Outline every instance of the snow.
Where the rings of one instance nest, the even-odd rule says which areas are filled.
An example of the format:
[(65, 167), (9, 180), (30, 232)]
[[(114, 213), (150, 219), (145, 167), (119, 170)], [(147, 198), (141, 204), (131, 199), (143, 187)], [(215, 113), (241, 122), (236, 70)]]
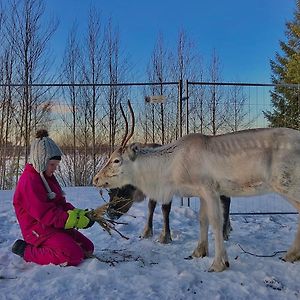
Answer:
[[(158, 206), (154, 218), (154, 238), (146, 240), (138, 238), (146, 221), (147, 201), (135, 204), (130, 211), (130, 215), (122, 217), (119, 221), (127, 222), (127, 225), (118, 225), (118, 229), (130, 239), (124, 239), (114, 232), (111, 237), (96, 224), (91, 228), (82, 231), (94, 242), (96, 258), (87, 259), (77, 267), (41, 266), (31, 263), (27, 263), (11, 252), (11, 246), (16, 239), (21, 238), (20, 230), (12, 206), (13, 191), (0, 191), (0, 299), (73, 299), (139, 299), (296, 299), (300, 299), (300, 263), (286, 263), (279, 259), (284, 251), (290, 246), (295, 236), (298, 219), (297, 214), (279, 215), (231, 215), (232, 231), (229, 241), (225, 242), (231, 267), (222, 273), (211, 273), (207, 271), (212, 262), (214, 250), (213, 235), (209, 232), (210, 254), (207, 258), (187, 260), (197, 243), (199, 233), (198, 214), (196, 208), (181, 207), (179, 201), (174, 201), (170, 217), (170, 223), (173, 240), (171, 244), (163, 245), (157, 241), (162, 227), (162, 214)], [(103, 200), (96, 189), (92, 187), (78, 187), (76, 188), (65, 188), (68, 200), (79, 208), (95, 208), (103, 204)], [(267, 203), (272, 202), (274, 194), (246, 199), (232, 199), (232, 210), (255, 201), (265, 207)], [(271, 257), (258, 257), (263, 255)]]

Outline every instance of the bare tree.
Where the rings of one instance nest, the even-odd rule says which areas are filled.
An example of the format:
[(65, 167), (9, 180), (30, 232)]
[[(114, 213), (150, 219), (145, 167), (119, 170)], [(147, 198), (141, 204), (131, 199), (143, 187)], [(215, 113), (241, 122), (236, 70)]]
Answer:
[[(204, 133), (207, 111), (207, 106), (205, 100), (206, 88), (203, 84), (198, 86), (193, 86), (193, 87), (192, 91), (190, 88), (188, 98), (189, 96), (189, 109), (188, 113), (189, 122), (189, 126), (192, 132), (197, 133), (197, 132)], [(202, 76), (199, 81), (203, 81)]]
[(4, 30), (5, 18), (4, 11), (1, 1), (0, 6), (0, 41), (2, 46), (0, 52), (0, 83), (7, 84), (7, 86), (2, 86), (0, 90), (0, 188), (4, 189), (12, 188), (12, 178), (11, 173), (13, 166), (14, 153), (11, 141), (12, 133), (13, 133), (12, 126), (13, 121), (12, 92), (12, 87), (8, 85), (13, 81), (12, 80), (12, 72), (13, 64), (12, 53), (12, 49), (4, 37)]
[(105, 69), (107, 81), (110, 85), (108, 88), (107, 96), (109, 125), (109, 144), (111, 152), (114, 148), (116, 143), (116, 139), (118, 124), (118, 116), (117, 112), (118, 104), (123, 100), (127, 98), (128, 92), (126, 87), (123, 87), (116, 85), (120, 82), (124, 81), (128, 68), (128, 64), (126, 56), (122, 52), (120, 44), (119, 31), (113, 26), (111, 18), (106, 26), (105, 35), (105, 43), (106, 45), (104, 54), (106, 58), (105, 63)]
[[(76, 152), (77, 144), (77, 126), (81, 116), (78, 116), (78, 104), (81, 90), (80, 87), (76, 87), (74, 84), (80, 82), (82, 77), (80, 61), (81, 53), (79, 45), (77, 39), (77, 29), (76, 24), (73, 24), (70, 32), (68, 38), (64, 56), (64, 61), (62, 67), (62, 74), (61, 79), (71, 84), (66, 91), (64, 90), (64, 95), (66, 100), (66, 104), (68, 111), (72, 114), (67, 114), (63, 119), (65, 126), (66, 124), (67, 129), (71, 136), (71, 140), (72, 154), (66, 157), (66, 163), (70, 166), (69, 170), (73, 170), (73, 172), (69, 172), (69, 182), (74, 185), (78, 184), (77, 167), (77, 150)], [(69, 144), (69, 139), (66, 139), (63, 146), (68, 148)]]
[[(224, 126), (225, 112), (224, 104), (223, 91), (221, 87), (213, 84), (209, 87), (207, 97), (208, 113), (209, 111), (208, 119), (207, 128), (210, 134), (216, 135), (220, 129)], [(212, 54), (211, 61), (209, 68), (209, 82), (216, 83), (220, 82), (220, 61), (215, 49)]]
[(0, 164), (1, 176), (0, 186), (3, 188), (12, 188), (13, 183), (11, 179), (13, 174), (15, 174), (14, 162), (16, 153), (18, 158), (20, 153), (18, 148), (12, 148), (12, 136), (15, 131), (11, 129), (14, 127), (14, 112), (13, 93), (12, 86), (8, 85), (12, 83), (13, 59), (11, 49), (7, 48), (4, 53), (0, 60), (2, 64), (1, 65), (1, 82), (8, 84), (1, 89), (1, 99), (2, 99), (0, 107), (1, 114), (0, 131)]
[[(163, 34), (159, 34), (157, 41), (152, 53), (147, 69), (148, 77), (150, 82), (156, 82), (161, 84), (157, 86), (151, 86), (148, 88), (146, 93), (150, 93), (150, 95), (165, 95), (168, 93), (166, 88), (163, 86), (163, 82), (166, 81), (168, 74), (168, 62), (167, 58), (168, 54), (164, 44)], [(163, 103), (158, 104), (150, 103), (145, 103), (146, 113), (143, 123), (147, 125), (143, 127), (147, 129), (147, 133), (145, 137), (147, 143), (148, 139), (148, 133), (151, 132), (151, 142), (153, 143), (158, 142), (164, 145), (166, 132), (165, 131), (165, 104)], [(159, 119), (159, 122), (156, 122), (156, 115)], [(160, 133), (160, 137), (156, 137), (157, 133)], [(149, 122), (150, 124), (150, 129), (149, 126)]]
[[(4, 13), (4, 9), (2, 1), (0, 0), (0, 32), (2, 32), (3, 28), (4, 21), (5, 17)], [(1, 41), (2, 39), (2, 34), (1, 36)]]
[[(171, 78), (173, 80), (179, 80), (182, 84), (182, 91), (181, 89), (182, 96), (186, 94), (186, 90), (187, 86), (183, 83), (187, 80), (194, 81), (198, 81), (202, 79), (203, 75), (203, 71), (200, 54), (197, 50), (193, 41), (189, 37), (183, 29), (178, 32), (177, 45), (177, 51), (170, 54)], [(196, 107), (199, 107), (198, 102), (199, 99), (194, 97), (197, 96), (190, 93), (189, 98), (183, 97), (186, 101), (180, 103), (180, 101), (183, 98), (177, 97), (178, 101), (177, 106), (177, 116), (176, 131), (177, 137), (183, 134), (184, 124), (185, 122), (185, 132), (188, 133), (189, 131), (189, 125), (188, 121), (192, 115), (197, 112)], [(191, 108), (189, 106), (189, 101), (194, 98)]]
[[(71, 138), (64, 141), (63, 145), (69, 155), (67, 155), (65, 161), (67, 166), (68, 174), (67, 184), (80, 185), (85, 185), (90, 184), (94, 173), (101, 158), (96, 155), (104, 149), (107, 151), (105, 136), (109, 136), (109, 140), (110, 150), (114, 147), (116, 132), (118, 104), (124, 97), (124, 89), (115, 85), (122, 79), (126, 70), (126, 65), (122, 60), (120, 49), (118, 32), (114, 30), (110, 20), (107, 26), (103, 31), (99, 12), (91, 7), (89, 15), (88, 29), (86, 34), (83, 39), (78, 39), (75, 24), (70, 32), (63, 62), (61, 80), (72, 84), (68, 89), (63, 91), (69, 113), (64, 116), (63, 121), (67, 128), (67, 133)], [(112, 85), (105, 88), (96, 86), (104, 82), (108, 82)], [(76, 86), (75, 83), (81, 83), (88, 84), (88, 86)], [(105, 106), (105, 97), (107, 97), (108, 106)]]
[[(1, 88), (1, 100), (0, 109), (1, 115), (0, 130), (1, 150), (1, 185), (7, 188), (11, 187), (18, 180), (21, 159), (27, 162), (31, 131), (35, 131), (40, 124), (48, 124), (49, 120), (51, 95), (46, 88), (32, 88), (30, 84), (38, 82), (41, 83), (48, 77), (50, 65), (49, 62), (48, 44), (57, 26), (56, 22), (49, 23), (45, 28), (44, 23), (44, 8), (42, 0), (24, 0), (20, 1), (12, 0), (8, 2), (1, 2), (0, 17), (0, 37), (1, 47), (0, 54), (1, 82), (7, 85)], [(23, 86), (15, 89), (10, 85), (13, 83), (19, 83)]]
[[(95, 173), (98, 162), (96, 156), (97, 150), (95, 145), (100, 144), (100, 136), (96, 133), (100, 131), (98, 128), (100, 124), (99, 121), (100, 117), (99, 113), (100, 105), (101, 90), (97, 87), (94, 84), (103, 83), (104, 79), (103, 77), (104, 61), (104, 40), (101, 22), (100, 14), (95, 8), (91, 7), (90, 9), (87, 35), (84, 44), (87, 48), (85, 52), (87, 54), (83, 58), (82, 71), (83, 69), (84, 82), (92, 84), (92, 87), (84, 90), (85, 97), (80, 105), (85, 112), (84, 124), (83, 129), (85, 154), (86, 160), (89, 158), (88, 151), (91, 145), (92, 170), (94, 175)], [(85, 174), (84, 178), (88, 178), (87, 173), (91, 171), (87, 160), (85, 163), (86, 167), (84, 173)]]
[(208, 132), (214, 135), (222, 132), (237, 131), (249, 127), (252, 121), (251, 120), (247, 122), (245, 120), (247, 113), (245, 109), (246, 97), (241, 86), (237, 86), (227, 87), (227, 91), (223, 86), (217, 84), (221, 82), (220, 59), (214, 50), (211, 59), (211, 63), (209, 69), (209, 81), (213, 83), (209, 88), (207, 92), (207, 107), (208, 115), (207, 126)]
[[(17, 61), (16, 65), (17, 67), (14, 77), (15, 81), (23, 83), (23, 87), (20, 91), (20, 127), (21, 137), (24, 142), (25, 152), (25, 162), (28, 158), (28, 151), (30, 140), (30, 132), (35, 129), (38, 124), (36, 124), (37, 120), (34, 119), (34, 114), (37, 115), (35, 111), (40, 110), (40, 106), (44, 101), (41, 96), (45, 94), (37, 89), (33, 90), (31, 84), (37, 81), (42, 82), (48, 74), (49, 66), (47, 59), (47, 48), (50, 40), (57, 27), (57, 22), (53, 22), (46, 26), (42, 26), (44, 11), (43, 0), (26, 0), (20, 1), (12, 0), (10, 15), (8, 19), (6, 30), (9, 43), (13, 46), (14, 53), (14, 57)], [(48, 112), (47, 108), (44, 112)]]
[(227, 99), (225, 105), (225, 111), (226, 109), (225, 118), (225, 125), (226, 129), (233, 132), (236, 131), (247, 128), (250, 124), (245, 119), (247, 115), (245, 108), (247, 98), (246, 97), (241, 86), (234, 86), (229, 89), (227, 96)]

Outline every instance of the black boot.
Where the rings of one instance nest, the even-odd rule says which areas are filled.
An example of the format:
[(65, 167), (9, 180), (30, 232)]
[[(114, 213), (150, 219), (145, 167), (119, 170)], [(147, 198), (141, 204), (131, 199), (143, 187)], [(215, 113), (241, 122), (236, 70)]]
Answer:
[(12, 248), (12, 252), (17, 255), (18, 255), (23, 258), (26, 246), (27, 246), (27, 243), (23, 240), (19, 239), (13, 244)]

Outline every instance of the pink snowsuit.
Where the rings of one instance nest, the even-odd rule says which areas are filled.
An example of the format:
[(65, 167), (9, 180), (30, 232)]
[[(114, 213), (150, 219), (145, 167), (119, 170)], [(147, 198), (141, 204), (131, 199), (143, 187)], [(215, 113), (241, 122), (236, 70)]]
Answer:
[(13, 203), (15, 211), (22, 233), (24, 239), (28, 244), (25, 249), (24, 256), (24, 260), (28, 262), (34, 262), (41, 265), (52, 264), (70, 265), (77, 266), (84, 258), (93, 253), (94, 249), (93, 243), (85, 236), (75, 229), (64, 229), (65, 224), (68, 217), (67, 211), (75, 207), (66, 201), (60, 186), (54, 175), (50, 177), (44, 176), (52, 191), (56, 193), (56, 197), (52, 200), (48, 199), (46, 189), (39, 173), (35, 170), (31, 164), (26, 164), (25, 169), (20, 178), (15, 191), (13, 199)]

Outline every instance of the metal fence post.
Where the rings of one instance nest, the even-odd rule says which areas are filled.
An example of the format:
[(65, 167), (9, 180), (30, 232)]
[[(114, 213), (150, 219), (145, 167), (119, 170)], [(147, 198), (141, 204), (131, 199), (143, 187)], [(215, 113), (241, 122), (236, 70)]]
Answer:
[[(188, 85), (189, 83), (187, 79), (186, 81), (186, 85), (185, 89), (186, 91), (185, 102), (186, 100), (185, 104), (187, 105), (185, 105), (186, 111), (186, 134), (189, 134), (189, 102)], [(187, 198), (188, 202), (188, 207), (190, 207), (190, 199), (189, 197)]]

